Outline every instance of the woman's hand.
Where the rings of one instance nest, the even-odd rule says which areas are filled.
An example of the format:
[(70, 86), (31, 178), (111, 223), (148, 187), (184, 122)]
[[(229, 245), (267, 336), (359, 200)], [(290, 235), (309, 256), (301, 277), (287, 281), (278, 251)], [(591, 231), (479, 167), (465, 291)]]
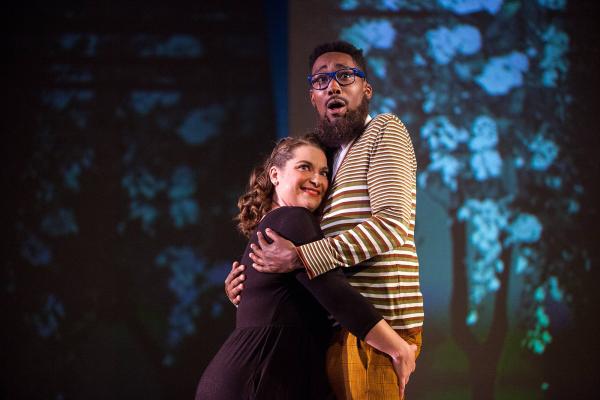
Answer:
[(399, 388), (400, 398), (403, 399), (404, 397), (404, 392), (409, 380), (411, 373), (415, 371), (416, 365), (416, 356), (417, 346), (411, 343), (406, 350), (396, 357), (392, 357), (392, 362), (394, 369), (399, 381)]

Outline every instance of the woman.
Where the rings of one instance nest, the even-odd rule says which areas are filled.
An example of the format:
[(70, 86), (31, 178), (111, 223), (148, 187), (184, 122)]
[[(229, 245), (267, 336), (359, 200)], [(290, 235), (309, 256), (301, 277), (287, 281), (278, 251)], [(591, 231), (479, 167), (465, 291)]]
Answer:
[[(235, 329), (204, 372), (197, 389), (196, 399), (326, 399), (332, 396), (326, 377), (324, 357), (329, 340), (330, 324), (327, 317), (328, 312), (343, 326), (375, 348), (392, 356), (396, 368), (407, 368), (402, 359), (408, 352), (417, 350), (414, 345), (410, 346), (392, 330), (367, 300), (350, 286), (340, 270), (334, 270), (310, 281), (303, 269), (284, 274), (263, 274), (249, 268), (246, 278), (243, 298), (237, 310)], [(312, 212), (318, 208), (328, 187), (326, 156), (318, 141), (310, 136), (301, 139), (285, 138), (278, 143), (265, 163), (252, 172), (248, 191), (239, 200), (238, 229), (250, 238), (241, 262), (249, 266), (251, 262), (248, 256), (250, 245), (257, 242), (256, 232), (271, 228), (297, 245), (323, 238), (318, 223)]]

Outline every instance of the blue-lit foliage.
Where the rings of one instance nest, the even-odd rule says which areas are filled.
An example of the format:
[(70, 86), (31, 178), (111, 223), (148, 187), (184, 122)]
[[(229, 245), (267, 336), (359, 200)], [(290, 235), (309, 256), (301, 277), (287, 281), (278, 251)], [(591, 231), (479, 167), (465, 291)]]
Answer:
[(169, 323), (170, 327), (167, 342), (170, 347), (174, 347), (180, 343), (183, 337), (191, 335), (195, 332), (194, 318), (199, 314), (199, 308), (197, 302), (200, 291), (196, 278), (204, 271), (204, 261), (198, 258), (192, 248), (188, 247), (176, 247), (172, 246), (159, 253), (155, 260), (157, 266), (162, 267), (168, 267), (172, 273), (168, 283), (169, 288), (175, 296), (177, 301), (170, 312)]
[[(447, 211), (450, 226), (464, 226), (464, 237), (451, 237), (453, 252), (464, 255), (468, 293), (468, 304), (464, 324), (479, 327), (491, 318), (482, 317), (485, 301), (496, 298), (513, 271), (525, 283), (522, 295), (525, 305), (520, 316), (528, 325), (523, 345), (535, 353), (541, 354), (551, 342), (550, 325), (552, 315), (546, 308), (548, 297), (543, 294), (553, 291), (552, 301), (563, 302), (567, 300), (559, 276), (574, 256), (553, 257), (554, 250), (548, 243), (555, 241), (557, 226), (573, 223), (569, 218), (580, 210), (579, 203), (583, 190), (566, 192), (565, 187), (575, 188), (579, 186), (573, 175), (564, 173), (573, 169), (572, 159), (564, 156), (560, 143), (569, 95), (564, 83), (570, 70), (567, 57), (569, 37), (564, 30), (564, 16), (546, 17), (547, 10), (559, 11), (566, 9), (566, 1), (539, 0), (526, 8), (518, 2), (495, 0), (476, 0), (398, 1), (386, 7), (382, 1), (339, 1), (341, 10), (352, 10), (353, 14), (339, 27), (340, 37), (364, 48), (369, 58), (370, 78), (375, 90), (372, 106), (373, 112), (394, 112), (402, 118), (412, 133), (419, 159), (418, 189), (425, 191)], [(358, 10), (390, 10), (389, 17), (375, 20), (388, 32), (380, 42), (364, 32), (367, 21)], [(529, 27), (525, 35), (512, 33), (516, 20)], [(410, 19), (410, 11), (420, 11), (419, 18)]]
[(33, 234), (29, 234), (26, 239), (22, 242), (20, 252), (21, 256), (27, 260), (31, 265), (36, 266), (44, 266), (49, 264), (52, 260), (52, 254), (51, 250), (46, 243), (45, 243), (39, 238)]
[(41, 337), (46, 338), (57, 335), (59, 330), (59, 321), (65, 318), (65, 311), (63, 305), (54, 294), (49, 294), (44, 305), (39, 313), (33, 316), (33, 323), (38, 333)]
[(42, 220), (40, 229), (49, 236), (63, 236), (71, 234), (75, 234), (78, 232), (78, 228), (74, 213), (69, 209), (62, 208), (45, 216)]
[(199, 213), (199, 206), (192, 196), (196, 193), (196, 187), (194, 175), (189, 167), (183, 166), (177, 168), (173, 173), (170, 187), (168, 191), (168, 195), (171, 200), (170, 213), (172, 219), (175, 226), (179, 228), (189, 224), (193, 224), (198, 221)]
[(225, 115), (223, 108), (218, 105), (213, 105), (204, 109), (197, 109), (190, 112), (178, 130), (179, 136), (188, 144), (197, 145), (203, 143), (216, 134), (219, 130), (220, 125), (224, 119)]

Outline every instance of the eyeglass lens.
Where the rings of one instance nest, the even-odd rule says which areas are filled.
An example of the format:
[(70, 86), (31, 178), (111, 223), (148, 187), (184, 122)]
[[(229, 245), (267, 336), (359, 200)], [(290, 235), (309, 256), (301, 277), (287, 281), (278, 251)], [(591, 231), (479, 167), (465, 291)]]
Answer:
[(348, 85), (353, 83), (355, 79), (355, 74), (353, 70), (349, 69), (343, 69), (336, 71), (332, 74), (323, 73), (314, 75), (311, 82), (312, 86), (316, 89), (325, 89), (329, 84), (332, 78), (332, 76), (334, 73), (336, 81), (343, 86)]

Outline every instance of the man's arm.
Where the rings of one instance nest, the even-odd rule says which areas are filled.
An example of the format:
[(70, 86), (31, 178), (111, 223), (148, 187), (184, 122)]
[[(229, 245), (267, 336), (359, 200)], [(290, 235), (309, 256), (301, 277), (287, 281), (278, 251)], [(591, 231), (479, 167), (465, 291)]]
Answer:
[(369, 169), (367, 173), (367, 189), (372, 215), (352, 228), (337, 235), (295, 248), (311, 278), (319, 275), (333, 268), (351, 266), (404, 245), (409, 234), (416, 187), (416, 162), (413, 147), (409, 136), (403, 124), (395, 116), (387, 115), (388, 120), (384, 124), (371, 151)]
[(409, 233), (416, 187), (416, 162), (412, 142), (403, 124), (394, 115), (386, 115), (387, 120), (381, 129), (371, 151), (370, 165), (367, 174), (367, 190), (371, 208), (372, 216), (350, 229), (339, 234), (297, 247), (274, 232), (265, 231), (273, 242), (269, 244), (259, 235), (259, 246), (253, 245), (250, 256), (254, 263), (253, 267), (262, 272), (289, 272), (291, 268), (306, 267), (308, 274), (312, 278), (337, 267), (346, 267), (355, 265), (365, 260), (403, 246)]

